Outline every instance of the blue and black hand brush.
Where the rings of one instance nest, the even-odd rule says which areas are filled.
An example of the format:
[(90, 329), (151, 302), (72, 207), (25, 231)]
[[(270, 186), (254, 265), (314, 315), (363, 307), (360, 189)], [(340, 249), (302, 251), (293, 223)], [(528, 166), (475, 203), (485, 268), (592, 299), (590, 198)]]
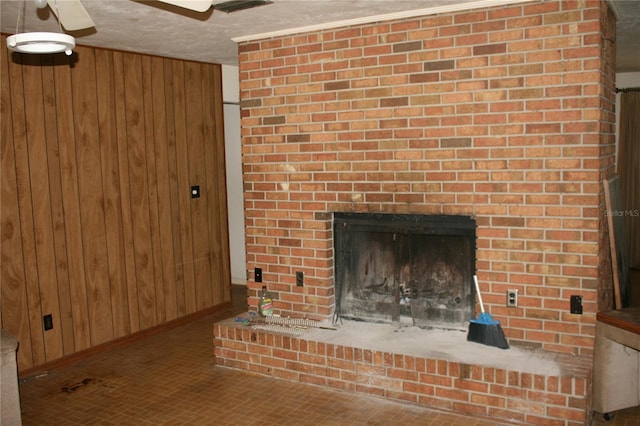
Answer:
[(470, 319), (470, 323), (467, 338), (468, 341), (470, 341), (496, 347), (503, 349), (508, 349), (509, 345), (498, 321), (493, 319), (491, 315), (485, 312), (483, 303), (479, 288), (477, 276), (473, 275), (475, 287), (481, 309), (481, 313), (477, 319)]

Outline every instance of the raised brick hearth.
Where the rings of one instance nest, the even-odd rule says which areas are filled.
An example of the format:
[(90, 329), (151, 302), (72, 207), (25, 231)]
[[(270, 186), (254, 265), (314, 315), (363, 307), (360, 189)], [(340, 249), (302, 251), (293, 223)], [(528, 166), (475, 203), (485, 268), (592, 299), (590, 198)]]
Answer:
[[(595, 0), (523, 2), (503, 6), (419, 16), (245, 41), (239, 43), (247, 270), (262, 267), (264, 283), (248, 281), (249, 306), (255, 310), (259, 289), (265, 283), (274, 295), (277, 314), (328, 320), (335, 311), (333, 212), (459, 215), (473, 216), (477, 225), (476, 269), (487, 310), (500, 320), (511, 345), (570, 355), (590, 363), (594, 345), (596, 312), (611, 308), (612, 288), (602, 181), (614, 172), (614, 86), (615, 22), (606, 2)], [(481, 366), (469, 368), (475, 380), (464, 378), (465, 367), (444, 361), (410, 359), (401, 358), (402, 368), (384, 364), (384, 371), (408, 376), (410, 385), (427, 391), (415, 401), (463, 411), (458, 405), (429, 397), (431, 384), (412, 380), (425, 374), (416, 368), (444, 368), (427, 380), (438, 380), (455, 401), (467, 385), (481, 388), (487, 405), (522, 390), (508, 390), (511, 379), (530, 388), (527, 397), (564, 404), (567, 421), (584, 422), (588, 417), (590, 380), (582, 376), (568, 388), (564, 378), (526, 378), (515, 372), (486, 372)], [(313, 375), (278, 369), (280, 376), (330, 385), (339, 366), (345, 357), (314, 353), (318, 345), (305, 344), (294, 363), (314, 369)], [(249, 356), (254, 349), (274, 359), (262, 341), (280, 341), (261, 332), (254, 343), (248, 334), (217, 328)], [(347, 359), (344, 376), (352, 375), (355, 383), (344, 388), (358, 388), (359, 368), (381, 372), (376, 362)], [(378, 386), (388, 396), (404, 398), (408, 395), (396, 387), (393, 378)], [(569, 301), (572, 295), (583, 296), (583, 315), (570, 314)], [(505, 290), (519, 290), (519, 307), (505, 307)], [(304, 287), (296, 286), (296, 271), (304, 272)], [(270, 350), (289, 356), (288, 349), (277, 346)], [(551, 389), (554, 397), (535, 390)], [(492, 416), (500, 417), (497, 403)]]
[[(322, 339), (322, 333), (315, 333), (311, 336), (294, 336), (262, 330), (254, 330), (230, 319), (214, 325), (216, 361), (219, 365), (246, 370), (273, 377), (329, 387), (345, 391), (363, 393), (496, 420), (531, 425), (584, 425), (590, 405), (591, 368), (589, 359), (565, 354), (543, 357), (543, 361), (532, 352), (526, 371), (496, 367), (497, 364), (509, 365), (510, 353), (496, 354), (504, 351), (469, 342), (463, 349), (475, 354), (476, 362), (463, 362), (446, 359), (442, 356), (443, 348), (437, 347), (425, 351), (425, 355), (405, 354), (398, 351), (373, 349), (365, 345), (330, 343), (331, 334), (339, 331), (327, 331), (328, 341)], [(550, 365), (556, 368), (549, 372)]]

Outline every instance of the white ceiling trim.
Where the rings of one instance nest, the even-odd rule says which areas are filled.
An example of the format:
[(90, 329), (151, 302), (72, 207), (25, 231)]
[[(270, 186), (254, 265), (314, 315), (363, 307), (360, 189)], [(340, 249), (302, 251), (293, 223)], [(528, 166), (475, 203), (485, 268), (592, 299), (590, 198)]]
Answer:
[(231, 38), (231, 40), (237, 43), (288, 35), (354, 25), (359, 25), (385, 21), (454, 12), (465, 10), (503, 6), (533, 1), (535, 0), (478, 0), (470, 2), (451, 4), (440, 6), (399, 12), (331, 22), (275, 31)]

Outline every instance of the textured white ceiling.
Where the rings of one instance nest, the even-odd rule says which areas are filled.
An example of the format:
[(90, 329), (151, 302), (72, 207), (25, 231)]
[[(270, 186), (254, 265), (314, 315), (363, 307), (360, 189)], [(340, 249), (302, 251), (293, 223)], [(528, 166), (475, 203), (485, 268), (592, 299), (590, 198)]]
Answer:
[(608, 0), (618, 17), (616, 25), (616, 30), (617, 34), (616, 41), (617, 48), (616, 63), (617, 72), (640, 72), (640, 0)]
[[(445, 7), (458, 4), (468, 7), (482, 3), (490, 4), (497, 0), (272, 0), (273, 4), (228, 14), (211, 10), (205, 13), (195, 13), (153, 1), (117, 0), (82, 0), (96, 24), (95, 30), (73, 33), (78, 44), (158, 55), (168, 57), (231, 65), (237, 65), (237, 44), (232, 39), (283, 30), (366, 17)], [(619, 14), (618, 29), (618, 72), (640, 71), (640, 2), (636, 0), (612, 0)], [(37, 10), (32, 0), (26, 0), (24, 17), (18, 25), (17, 16), (23, 0), (0, 0), (0, 31), (11, 35), (19, 24), (19, 31), (58, 31), (58, 24), (49, 9)]]

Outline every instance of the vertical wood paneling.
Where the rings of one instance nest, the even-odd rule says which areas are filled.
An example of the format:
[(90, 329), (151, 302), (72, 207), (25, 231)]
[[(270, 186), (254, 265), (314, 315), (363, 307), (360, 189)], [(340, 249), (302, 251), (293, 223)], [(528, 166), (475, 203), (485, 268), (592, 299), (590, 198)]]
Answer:
[[(204, 195), (204, 201), (206, 202), (205, 221), (207, 224), (207, 229), (210, 252), (209, 270), (211, 277), (211, 281), (218, 281), (217, 273), (220, 269), (220, 264), (219, 253), (217, 249), (217, 243), (220, 239), (218, 228), (215, 224), (210, 222), (211, 218), (210, 215), (212, 211), (217, 211), (218, 204), (216, 183), (217, 179), (215, 168), (217, 154), (215, 150), (215, 145), (212, 143), (215, 139), (215, 129), (214, 124), (210, 121), (206, 121), (203, 126), (203, 156), (204, 161), (203, 168), (207, 191)], [(200, 89), (201, 93), (214, 93), (214, 88), (212, 85), (213, 76), (208, 73), (203, 73), (200, 83)], [(203, 114), (207, 117), (214, 117), (214, 111), (206, 96), (202, 101)], [(219, 288), (212, 289), (212, 292), (210, 296), (213, 301), (219, 300)]]
[[(231, 269), (229, 255), (229, 236), (227, 198), (227, 186), (225, 164), (225, 143), (211, 143), (216, 152), (214, 165), (207, 168), (216, 172), (216, 181), (214, 186), (218, 199), (215, 211), (211, 209), (210, 214), (212, 226), (217, 226), (219, 238), (215, 247), (219, 257), (219, 267), (217, 277), (220, 283), (218, 287), (220, 296), (219, 303), (230, 300), (232, 290), (231, 281), (226, 278), (231, 276)], [(214, 129), (214, 141), (224, 141), (224, 110), (222, 102), (217, 102), (213, 99), (209, 99), (208, 104), (214, 110), (210, 122)], [(212, 70), (210, 77), (212, 81), (213, 93), (222, 94), (222, 68), (218, 67)]]
[(60, 314), (58, 308), (58, 295), (56, 285), (56, 271), (54, 257), (55, 250), (53, 241), (52, 218), (47, 158), (42, 71), (39, 57), (31, 57), (34, 63), (24, 67), (23, 72), (25, 95), (31, 101), (25, 103), (26, 143), (28, 167), (28, 176), (24, 176), (30, 184), (24, 188), (30, 193), (32, 203), (34, 207), (32, 213), (37, 286), (32, 287), (33, 300), (39, 299), (41, 315), (52, 315), (54, 329), (49, 332), (43, 334), (44, 340), (45, 359), (55, 359), (62, 356), (62, 347)]
[(144, 56), (142, 60), (142, 78), (144, 114), (145, 142), (145, 154), (147, 161), (147, 173), (149, 205), (148, 211), (150, 232), (153, 273), (152, 284), (154, 290), (156, 323), (166, 321), (166, 314), (163, 278), (162, 257), (160, 242), (160, 224), (158, 214), (158, 186), (156, 166), (154, 120), (154, 108), (152, 87), (151, 58)]
[(123, 234), (123, 223), (118, 148), (115, 91), (113, 56), (109, 51), (95, 50), (97, 79), (96, 96), (98, 107), (98, 126), (100, 130), (100, 151), (103, 191), (105, 195), (104, 206), (108, 268), (112, 309), (114, 338), (128, 335), (131, 331), (130, 312), (128, 300), (126, 267)]
[(203, 237), (192, 240), (194, 261), (195, 302), (197, 310), (212, 304), (211, 277), (210, 273), (211, 265), (211, 260), (207, 213), (208, 205), (206, 174), (205, 156), (204, 147), (205, 130), (203, 111), (203, 98), (201, 65), (197, 63), (186, 63), (184, 83), (186, 98), (195, 100), (186, 104), (186, 116), (200, 124), (196, 126), (187, 126), (187, 139), (189, 143), (187, 147), (188, 171), (189, 186), (198, 185), (201, 189), (201, 197), (190, 199), (190, 220), (194, 233)]
[(0, 322), (2, 328), (12, 329), (15, 336), (25, 336), (24, 341), (20, 341), (20, 350), (17, 354), (17, 360), (19, 364), (28, 368), (33, 367), (33, 353), (30, 332), (29, 312), (26, 288), (24, 263), (21, 254), (22, 250), (20, 215), (17, 193), (16, 160), (14, 149), (14, 132), (13, 125), (10, 85), (16, 80), (10, 80), (9, 65), (6, 49), (2, 49), (0, 56), (1, 75), (0, 82), (1, 93), (0, 98), (0, 130), (0, 180), (1, 184), (0, 201), (0, 260), (1, 264), (0, 283), (0, 300), (3, 306)]
[(126, 89), (125, 84), (125, 71), (124, 54), (120, 52), (113, 52), (114, 72), (114, 83), (116, 123), (116, 132), (117, 138), (115, 142), (117, 146), (119, 167), (120, 187), (120, 201), (122, 228), (122, 236), (124, 251), (124, 259), (119, 260), (125, 265), (126, 277), (127, 297), (129, 313), (130, 329), (132, 333), (141, 330), (140, 323), (135, 263), (134, 237), (131, 218), (130, 180), (129, 173), (127, 139), (127, 126), (125, 100)]
[(37, 283), (33, 288), (33, 293), (39, 291), (40, 307), (41, 315), (52, 315), (54, 329), (44, 334), (44, 347), (46, 360), (62, 357), (62, 347), (60, 313), (58, 307), (58, 297), (54, 254), (55, 250), (53, 239), (51, 202), (50, 195), (45, 125), (42, 69), (40, 65), (40, 58), (36, 56), (28, 59), (34, 59), (34, 64), (23, 68), (25, 95), (31, 101), (25, 103), (25, 111), (27, 160), (29, 165), (28, 176), (29, 186), (25, 189), (30, 193), (33, 206), (33, 229), (35, 248)]
[[(202, 100), (205, 116), (212, 118), (205, 122), (205, 155), (207, 179), (207, 187), (209, 238), (212, 244), (212, 278), (214, 282), (225, 283), (224, 277), (232, 275), (225, 247), (229, 246), (227, 207), (227, 201), (224, 145), (215, 143), (216, 140), (224, 140), (223, 111), (223, 105), (212, 98)], [(202, 81), (202, 93), (222, 93), (222, 73), (221, 68), (216, 68), (211, 72), (204, 75)], [(231, 298), (231, 288), (230, 282), (226, 285), (218, 285), (214, 287), (213, 304), (221, 303)]]
[[(182, 257), (180, 261), (183, 266), (184, 280), (184, 298), (185, 308), (188, 313), (196, 310), (195, 272), (192, 241), (193, 237), (190, 208), (190, 198), (184, 196), (190, 192), (188, 153), (188, 143), (181, 144), (177, 142), (175, 151), (177, 170), (177, 193), (179, 218), (178, 222), (180, 226), (179, 233), (181, 240)], [(173, 97), (175, 132), (176, 141), (183, 140), (188, 142), (186, 104), (184, 63), (172, 62), (173, 80)]]
[[(85, 276), (85, 263), (83, 254), (82, 231), (80, 207), (81, 202), (78, 181), (78, 165), (76, 155), (76, 141), (74, 125), (74, 110), (73, 106), (71, 76), (68, 64), (54, 67), (54, 74), (57, 134), (61, 175), (62, 204), (64, 211), (64, 224), (69, 276), (69, 293), (71, 312), (66, 311), (64, 315), (71, 315), (73, 334), (73, 348), (64, 354), (68, 354), (91, 347), (89, 321), (89, 306), (87, 302), (87, 290)], [(70, 337), (65, 336), (65, 341)]]
[[(23, 70), (31, 65), (24, 65), (20, 62), (10, 62), (9, 71), (9, 76), (11, 92), (11, 108), (13, 124), (13, 136), (16, 176), (17, 201), (19, 208), (19, 214), (20, 234), (22, 238), (22, 259), (16, 257), (15, 262), (23, 262), (24, 268), (28, 315), (32, 354), (32, 361), (35, 366), (46, 362), (44, 335), (41, 320), (42, 316), (40, 294), (37, 270), (37, 259), (33, 221), (33, 206), (30, 188), (26, 117), (26, 95), (24, 88)], [(23, 61), (23, 57), (16, 57), (16, 61)]]
[[(95, 53), (93, 49), (81, 48), (76, 50), (80, 59), (74, 64), (72, 76), (72, 97), (74, 105), (74, 124), (76, 139), (76, 156), (79, 174), (78, 179), (80, 200), (82, 236), (85, 265), (85, 272), (87, 291), (87, 303), (89, 307), (89, 317), (91, 344), (96, 345), (114, 339), (108, 268), (104, 205), (105, 201), (103, 190), (100, 151), (100, 133), (97, 125), (99, 121), (96, 99), (97, 89)], [(77, 111), (83, 111), (80, 115)]]
[(176, 107), (174, 81), (176, 81), (173, 70), (173, 61), (168, 60), (164, 60), (164, 71), (165, 79), (164, 83), (166, 100), (165, 104), (167, 120), (167, 136), (168, 172), (170, 188), (171, 225), (172, 231), (173, 250), (174, 256), (172, 260), (175, 270), (175, 285), (176, 307), (177, 315), (182, 316), (187, 312), (185, 290), (185, 268), (183, 260), (182, 247), (181, 211), (180, 194), (180, 188), (178, 168), (177, 142), (178, 134), (176, 127)]
[[(224, 155), (222, 128), (220, 66), (78, 47), (71, 67), (68, 58), (60, 56), (2, 56), (1, 190), (2, 326), (19, 337), (19, 369), (23, 371), (94, 346), (231, 300), (228, 243), (225, 206)], [(55, 328), (45, 332), (42, 326), (42, 315), (52, 313)], [(202, 197), (192, 201), (189, 188), (193, 184), (201, 185)]]
[(142, 56), (133, 54), (124, 54), (125, 86), (125, 100), (127, 131), (127, 143), (129, 175), (131, 215), (134, 243), (134, 253), (140, 326), (143, 329), (149, 328), (156, 323), (154, 278), (153, 273), (153, 261), (149, 220), (149, 207), (145, 134), (144, 109), (142, 91)]
[(164, 70), (165, 60), (154, 56), (151, 60), (151, 91), (152, 95), (151, 104), (153, 108), (153, 132), (152, 145), (155, 157), (157, 190), (156, 212), (158, 216), (159, 248), (160, 259), (162, 270), (162, 289), (165, 309), (164, 320), (172, 320), (178, 317), (176, 287), (177, 277), (174, 259), (173, 235), (172, 227), (166, 225), (172, 223), (171, 196), (171, 176), (169, 164), (168, 144), (170, 140), (168, 132), (165, 86), (166, 76)]
[(55, 263), (56, 267), (56, 277), (58, 306), (57, 313), (62, 340), (62, 353), (70, 353), (74, 351), (73, 330), (73, 324), (71, 312), (71, 307), (67, 252), (65, 234), (65, 222), (62, 195), (59, 147), (57, 133), (57, 116), (55, 100), (55, 83), (54, 68), (60, 63), (55, 61), (53, 56), (42, 56), (42, 82), (44, 105), (44, 115), (47, 167), (49, 171), (49, 183), (50, 199), (53, 233)]

